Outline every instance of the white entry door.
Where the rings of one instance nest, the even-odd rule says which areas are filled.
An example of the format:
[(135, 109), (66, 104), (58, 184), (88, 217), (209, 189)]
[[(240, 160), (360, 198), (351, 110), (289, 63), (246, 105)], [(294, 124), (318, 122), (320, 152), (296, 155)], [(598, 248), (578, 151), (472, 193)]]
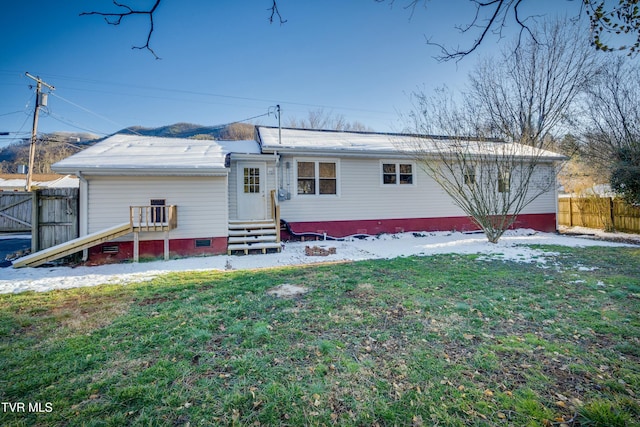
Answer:
[(266, 184), (265, 163), (258, 163), (238, 162), (238, 170), (237, 213), (238, 219), (255, 220), (261, 220), (266, 219)]

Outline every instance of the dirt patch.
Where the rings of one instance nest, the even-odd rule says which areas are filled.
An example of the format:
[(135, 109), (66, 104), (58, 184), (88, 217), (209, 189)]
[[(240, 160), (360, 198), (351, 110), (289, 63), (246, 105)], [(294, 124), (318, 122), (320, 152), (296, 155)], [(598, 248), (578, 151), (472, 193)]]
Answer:
[(368, 283), (363, 283), (357, 285), (355, 289), (346, 291), (346, 296), (352, 298), (358, 299), (361, 302), (367, 302), (372, 300), (376, 297), (376, 293), (374, 288), (372, 284)]
[(317, 246), (306, 246), (305, 249), (305, 255), (308, 256), (327, 256), (336, 254), (336, 248), (334, 247), (325, 248)]
[(84, 295), (62, 301), (56, 306), (52, 308), (51, 313), (60, 322), (60, 326), (64, 328), (68, 328), (71, 333), (89, 333), (95, 330), (108, 326), (116, 318), (126, 313), (129, 309), (131, 302), (125, 298), (119, 298), (116, 296), (84, 296)]
[(276, 287), (270, 289), (265, 293), (281, 298), (291, 298), (297, 296), (302, 295), (308, 292), (309, 290), (308, 288), (301, 286), (294, 285), (288, 284), (283, 284)]

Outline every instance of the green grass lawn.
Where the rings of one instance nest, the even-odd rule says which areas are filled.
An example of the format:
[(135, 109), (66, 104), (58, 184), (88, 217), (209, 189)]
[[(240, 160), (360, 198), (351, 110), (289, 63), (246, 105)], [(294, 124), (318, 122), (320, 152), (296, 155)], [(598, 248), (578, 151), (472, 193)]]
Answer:
[[(544, 248), (557, 254), (544, 266), (487, 260), (474, 256), (447, 255), (244, 272), (175, 273), (139, 284), (0, 296), (0, 426), (45, 426), (64, 425), (109, 426), (291, 425), (506, 426), (635, 426), (640, 418), (640, 250), (636, 248)], [(309, 293), (292, 298), (276, 298), (265, 291), (285, 283), (309, 287)]]

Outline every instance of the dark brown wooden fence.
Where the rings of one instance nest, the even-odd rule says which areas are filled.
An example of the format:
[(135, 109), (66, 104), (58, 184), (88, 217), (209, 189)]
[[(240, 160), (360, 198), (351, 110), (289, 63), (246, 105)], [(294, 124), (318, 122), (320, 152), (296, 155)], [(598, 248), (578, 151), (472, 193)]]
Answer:
[(621, 231), (635, 233), (640, 233), (640, 208), (628, 205), (623, 201), (617, 198), (601, 197), (563, 197), (559, 199), (558, 216), (559, 225), (572, 226), (579, 226), (600, 229)]

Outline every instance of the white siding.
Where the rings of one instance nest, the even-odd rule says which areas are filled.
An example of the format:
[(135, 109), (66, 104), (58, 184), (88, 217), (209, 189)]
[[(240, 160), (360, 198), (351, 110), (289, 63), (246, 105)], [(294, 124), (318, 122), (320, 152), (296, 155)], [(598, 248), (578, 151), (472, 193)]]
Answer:
[[(522, 213), (525, 214), (556, 213), (557, 204), (557, 200), (555, 188), (555, 185), (552, 185), (551, 189), (537, 197), (533, 202), (523, 209)], [(537, 174), (542, 175), (555, 174), (555, 169), (553, 165), (549, 163), (550, 164), (542, 164), (536, 167), (539, 167)], [(532, 184), (532, 193), (539, 192), (540, 188), (536, 188), (534, 184)], [(532, 181), (536, 181), (537, 175), (532, 176)], [(541, 179), (545, 182), (545, 177)], [(552, 178), (554, 182), (554, 184), (556, 179)]]
[(240, 190), (238, 186), (238, 162), (259, 163), (264, 163), (266, 176), (264, 181), (265, 189), (265, 196), (267, 201), (266, 206), (267, 211), (266, 214), (267, 218), (270, 218), (272, 207), (270, 194), (271, 190), (276, 190), (276, 173), (275, 162), (271, 160), (273, 158), (271, 155), (269, 161), (235, 160), (231, 160), (228, 183), (229, 193), (229, 219), (236, 219), (238, 210), (237, 199), (237, 194)]
[[(318, 196), (297, 194), (297, 186), (294, 168), (295, 158), (282, 158), (281, 165), (290, 162), (290, 179), (286, 177), (287, 171), (283, 168), (279, 169), (285, 176), (285, 182), (291, 182), (289, 188), (284, 187), (291, 192), (291, 200), (281, 202), (281, 218), (291, 222), (357, 220), (423, 218), (450, 217), (466, 216), (461, 209), (454, 205), (449, 197), (418, 165), (414, 165), (414, 185), (382, 185), (381, 161), (377, 159), (362, 159), (342, 158), (338, 160), (339, 170), (338, 195), (328, 195)], [(521, 213), (555, 213), (555, 193), (551, 191), (538, 198)], [(406, 161), (394, 160), (382, 161), (390, 163), (410, 163)]]
[[(88, 232), (92, 233), (114, 225), (129, 221), (129, 206), (149, 205), (151, 199), (165, 199), (167, 205), (177, 205), (178, 227), (170, 232), (171, 239), (227, 236), (228, 224), (228, 216), (227, 177), (88, 177)], [(141, 233), (140, 240), (161, 239), (162, 233)], [(128, 237), (122, 240), (132, 240)]]

